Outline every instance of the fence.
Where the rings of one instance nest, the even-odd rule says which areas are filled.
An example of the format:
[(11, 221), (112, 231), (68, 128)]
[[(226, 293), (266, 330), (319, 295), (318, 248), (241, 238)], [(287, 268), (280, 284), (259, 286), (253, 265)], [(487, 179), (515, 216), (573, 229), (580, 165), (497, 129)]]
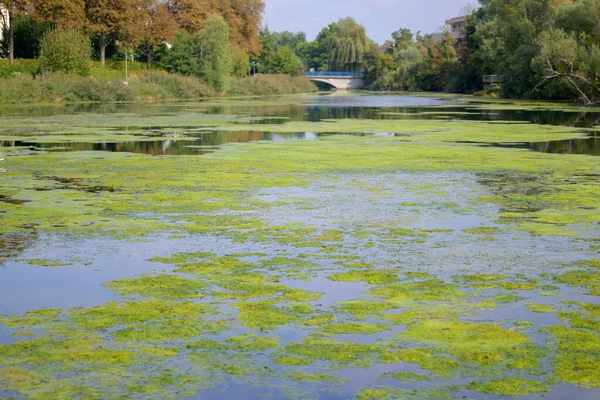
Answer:
[(307, 72), (306, 71), (305, 76), (311, 77), (338, 77), (349, 78), (353, 77), (362, 78), (363, 74), (362, 73), (348, 72)]

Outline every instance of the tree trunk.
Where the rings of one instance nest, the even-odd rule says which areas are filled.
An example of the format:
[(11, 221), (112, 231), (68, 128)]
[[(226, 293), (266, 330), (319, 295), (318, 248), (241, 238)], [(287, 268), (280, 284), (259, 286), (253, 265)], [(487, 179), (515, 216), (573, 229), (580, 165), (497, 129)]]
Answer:
[(12, 13), (9, 16), (8, 20), (9, 26), (8, 32), (9, 38), (9, 57), (10, 65), (13, 66), (14, 64), (14, 27)]
[(147, 41), (145, 44), (146, 61), (147, 63), (147, 69), (150, 70), (152, 66), (152, 60), (151, 62), (152, 52), (152, 47)]
[(105, 69), (105, 57), (106, 53), (107, 41), (106, 33), (102, 32), (100, 36), (100, 55), (101, 67)]

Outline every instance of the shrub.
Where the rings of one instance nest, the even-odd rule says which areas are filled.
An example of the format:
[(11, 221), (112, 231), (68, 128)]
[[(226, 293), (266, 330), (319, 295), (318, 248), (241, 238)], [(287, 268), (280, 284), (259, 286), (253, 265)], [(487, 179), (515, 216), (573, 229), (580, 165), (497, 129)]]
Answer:
[(89, 74), (90, 68), (91, 45), (89, 40), (82, 32), (74, 30), (56, 29), (45, 34), (41, 41), (40, 48), (41, 58), (41, 66), (44, 71), (72, 73), (84, 76)]

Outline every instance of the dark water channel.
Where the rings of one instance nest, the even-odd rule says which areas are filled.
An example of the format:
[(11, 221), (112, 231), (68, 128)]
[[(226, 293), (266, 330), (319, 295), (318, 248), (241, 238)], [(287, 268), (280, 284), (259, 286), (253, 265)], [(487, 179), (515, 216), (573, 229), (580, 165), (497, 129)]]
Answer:
[[(55, 115), (102, 114), (155, 116), (159, 115), (172, 116), (182, 113), (201, 113), (215, 115), (236, 115), (252, 117), (248, 125), (259, 124), (280, 125), (293, 121), (319, 122), (325, 120), (343, 119), (428, 120), (501, 121), (587, 128), (600, 126), (600, 111), (589, 112), (578, 110), (552, 111), (548, 110), (520, 110), (516, 103), (513, 110), (505, 106), (497, 110), (493, 103), (465, 103), (458, 100), (393, 95), (385, 96), (378, 95), (344, 96), (333, 94), (322, 94), (298, 103), (262, 106), (247, 104), (213, 104), (197, 103), (94, 105), (74, 105), (59, 107), (41, 107), (9, 108), (1, 111), (0, 115), (17, 116), (22, 115), (46, 117)], [(131, 130), (141, 130), (148, 133), (143, 140), (92, 142), (74, 142), (64, 141), (53, 143), (28, 140), (25, 135), (20, 141), (0, 141), (0, 147), (17, 147), (37, 151), (90, 151), (123, 152), (154, 155), (200, 155), (214, 152), (223, 144), (262, 141), (299, 140), (314, 140), (328, 134), (317, 134), (310, 132), (285, 133), (262, 132), (258, 130), (232, 131), (202, 129), (192, 126), (164, 126), (138, 127), (126, 126), (114, 129), (120, 132)], [(556, 141), (515, 143), (508, 145), (489, 144), (503, 147), (515, 147), (546, 153), (600, 155), (600, 138), (598, 131), (589, 137)], [(187, 139), (176, 139), (169, 137), (173, 130), (182, 133)]]

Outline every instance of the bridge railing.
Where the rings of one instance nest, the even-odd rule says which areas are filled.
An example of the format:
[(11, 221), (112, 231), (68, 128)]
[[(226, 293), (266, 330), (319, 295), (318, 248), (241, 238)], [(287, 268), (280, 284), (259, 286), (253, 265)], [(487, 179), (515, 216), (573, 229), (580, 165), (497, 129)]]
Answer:
[(349, 78), (354, 77), (358, 78), (362, 78), (363, 74), (361, 73), (347, 72), (305, 72), (305, 76), (310, 77), (328, 77)]

